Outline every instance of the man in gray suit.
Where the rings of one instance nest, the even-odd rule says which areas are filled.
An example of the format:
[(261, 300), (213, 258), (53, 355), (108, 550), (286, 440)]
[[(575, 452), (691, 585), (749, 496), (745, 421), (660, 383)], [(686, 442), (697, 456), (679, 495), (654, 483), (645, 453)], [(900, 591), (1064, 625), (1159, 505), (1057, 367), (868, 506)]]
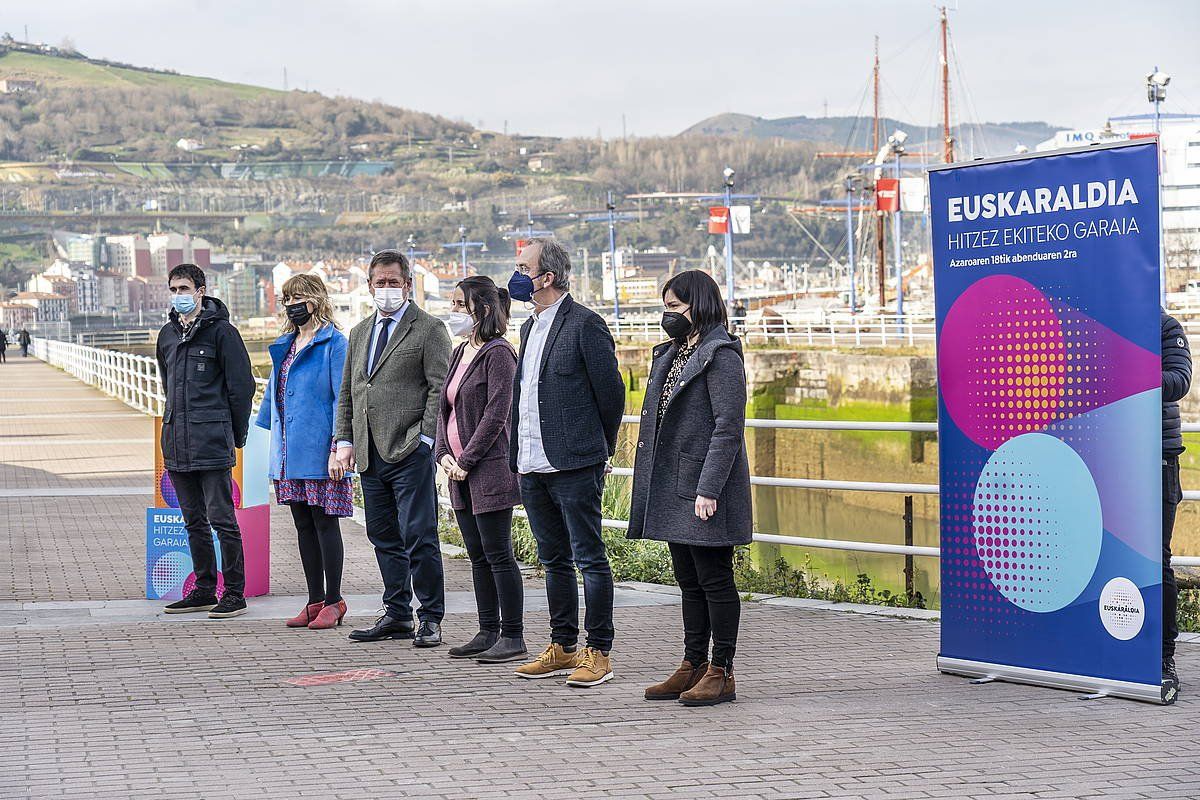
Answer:
[[(330, 473), (335, 479), (354, 469), (359, 472), (364, 496), (367, 535), (375, 549), (383, 581), (385, 614), (370, 628), (351, 632), (351, 640), (413, 639), (418, 648), (441, 645), (440, 623), (444, 614), (444, 581), (438, 536), (435, 467), (432, 456), (439, 401), (448, 366), (450, 339), (444, 325), (411, 302), (412, 272), (406, 257), (397, 250), (382, 250), (373, 256), (367, 276), (378, 312), (354, 327), (350, 333), (347, 360), (336, 413), (336, 451), (330, 456)], [(418, 629), (413, 623), (412, 594), (420, 601)]]

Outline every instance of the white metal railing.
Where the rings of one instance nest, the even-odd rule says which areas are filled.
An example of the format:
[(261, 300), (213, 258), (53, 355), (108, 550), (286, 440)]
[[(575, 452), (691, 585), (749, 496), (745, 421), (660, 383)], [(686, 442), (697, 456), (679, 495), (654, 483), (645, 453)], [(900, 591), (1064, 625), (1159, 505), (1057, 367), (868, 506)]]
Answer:
[[(816, 346), (896, 347), (932, 346), (936, 339), (936, 330), (933, 322), (892, 316), (859, 316), (845, 315), (845, 318), (834, 318), (824, 321), (792, 320), (787, 317), (772, 317), (756, 319), (734, 319), (733, 327), (737, 334), (754, 343), (781, 342), (787, 344), (802, 344)], [(666, 337), (657, 318), (628, 318), (621, 316), (620, 336), (640, 340), (663, 341)], [(606, 321), (611, 330), (617, 331), (616, 320), (609, 316)]]
[(156, 332), (151, 330), (99, 330), (95, 331), (85, 330), (75, 334), (75, 342), (82, 345), (97, 347), (127, 347), (133, 345), (152, 344), (155, 340)]
[[(30, 349), (35, 356), (147, 414), (161, 414), (163, 401), (156, 361), (152, 358), (46, 339), (35, 338)], [(937, 484), (849, 481), (751, 476), (751, 485), (814, 490), (936, 495), (940, 492)], [(897, 432), (902, 433), (937, 433), (937, 424), (933, 422), (877, 422), (810, 420), (746, 419), (746, 427), (785, 430)], [(936, 557), (939, 548), (855, 540), (846, 541), (755, 532), (754, 541), (836, 550)], [(1200, 566), (1200, 556), (1175, 556), (1172, 563), (1181, 566)], [(604, 519), (603, 526), (616, 529), (627, 529), (628, 521)], [(1200, 491), (1183, 491), (1184, 501), (1200, 501)], [(624, 424), (640, 424), (640, 415), (626, 415), (621, 419)], [(614, 468), (612, 474), (625, 477), (633, 476), (631, 468)], [(1183, 424), (1184, 432), (1200, 432), (1200, 423)], [(267, 379), (256, 378), (260, 393)]]

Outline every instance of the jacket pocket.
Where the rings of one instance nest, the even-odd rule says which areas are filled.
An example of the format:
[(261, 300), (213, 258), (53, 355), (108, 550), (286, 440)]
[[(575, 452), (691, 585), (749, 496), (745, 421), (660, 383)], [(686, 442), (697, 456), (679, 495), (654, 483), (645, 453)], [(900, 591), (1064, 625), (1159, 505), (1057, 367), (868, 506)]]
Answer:
[(567, 449), (572, 453), (579, 456), (591, 455), (605, 449), (603, 442), (598, 448), (595, 436), (599, 433), (599, 437), (603, 440), (603, 432), (598, 430), (600, 426), (597, 409), (594, 404), (588, 403), (562, 407), (562, 432), (566, 439)]
[(681, 497), (694, 500), (697, 496), (697, 489), (704, 463), (703, 459), (683, 453), (679, 457), (677, 472), (676, 489), (677, 494)]
[(187, 370), (189, 379), (200, 384), (208, 384), (214, 380), (217, 372), (217, 361), (214, 348), (206, 346), (189, 353), (187, 360)]
[(485, 497), (505, 499), (511, 496), (516, 488), (513, 474), (510, 470), (507, 452), (496, 455), (487, 457), (476, 464), (469, 474), (480, 476), (482, 485), (481, 496)]
[(231, 418), (228, 410), (197, 410), (190, 412), (188, 419), (189, 429), (190, 461), (199, 462), (208, 462), (226, 460), (232, 457), (235, 446)]

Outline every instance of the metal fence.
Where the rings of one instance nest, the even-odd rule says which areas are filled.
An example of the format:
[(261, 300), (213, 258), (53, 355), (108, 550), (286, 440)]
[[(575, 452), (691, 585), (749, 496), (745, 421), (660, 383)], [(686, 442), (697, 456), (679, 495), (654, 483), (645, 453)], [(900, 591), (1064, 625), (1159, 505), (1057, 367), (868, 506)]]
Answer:
[[(156, 363), (152, 358), (40, 338), (33, 341), (31, 352), (38, 358), (59, 368), (144, 413), (161, 415), (163, 400)], [(937, 484), (810, 479), (751, 476), (751, 485), (810, 490), (936, 495), (940, 492)], [(932, 422), (872, 422), (850, 421), (746, 419), (747, 428), (825, 431), (863, 431), (936, 434), (937, 424)], [(753, 539), (760, 542), (846, 551), (932, 557), (939, 557), (938, 547), (894, 544), (860, 540), (837, 540), (756, 532)], [(1200, 566), (1200, 556), (1174, 556), (1173, 563), (1179, 566)], [(604, 519), (604, 527), (626, 529), (628, 521)], [(1183, 491), (1184, 501), (1200, 501), (1200, 491)], [(632, 468), (614, 468), (613, 475), (632, 477)], [(639, 425), (640, 416), (623, 416), (623, 424)], [(1200, 423), (1183, 425), (1184, 432), (1200, 432)], [(260, 394), (266, 381), (258, 378)]]

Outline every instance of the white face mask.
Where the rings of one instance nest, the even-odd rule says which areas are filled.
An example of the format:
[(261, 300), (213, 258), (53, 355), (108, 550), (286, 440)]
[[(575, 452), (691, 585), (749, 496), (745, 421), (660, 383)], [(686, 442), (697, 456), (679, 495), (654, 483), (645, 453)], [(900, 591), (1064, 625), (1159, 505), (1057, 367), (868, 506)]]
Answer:
[(407, 299), (405, 289), (401, 288), (387, 287), (375, 289), (374, 296), (374, 302), (379, 311), (385, 314), (390, 314), (398, 310), (404, 303)]
[(461, 337), (469, 336), (474, 328), (474, 320), (472, 316), (468, 314), (459, 312), (450, 312), (448, 319), (448, 325), (451, 332), (454, 336)]

